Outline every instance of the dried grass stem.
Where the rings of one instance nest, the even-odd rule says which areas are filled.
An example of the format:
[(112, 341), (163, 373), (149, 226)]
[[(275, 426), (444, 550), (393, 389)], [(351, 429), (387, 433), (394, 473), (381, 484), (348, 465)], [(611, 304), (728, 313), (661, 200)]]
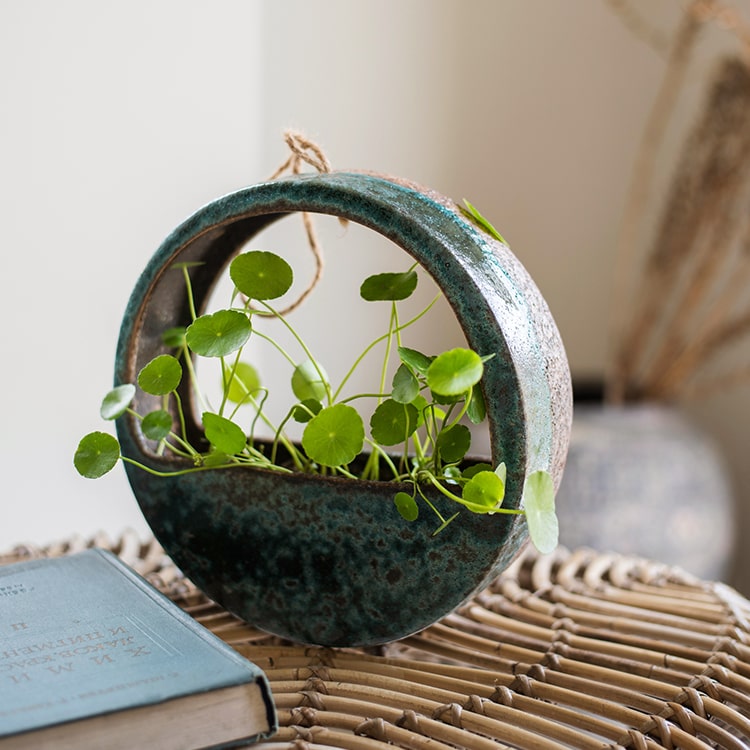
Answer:
[[(683, 150), (654, 242), (644, 267), (637, 309), (621, 337), (609, 386), (609, 397), (617, 402), (630, 398), (656, 398), (669, 401), (691, 391), (689, 384), (722, 350), (750, 332), (750, 313), (737, 313), (750, 279), (750, 225), (747, 217), (750, 206), (750, 69), (742, 57), (734, 56), (724, 60), (717, 71), (706, 105)], [(651, 166), (637, 168), (635, 185), (642, 198), (629, 202), (623, 235), (627, 247), (635, 243), (636, 216), (646, 196)], [(677, 57), (684, 66), (687, 42), (695, 38), (695, 32), (687, 20), (675, 46), (682, 49)], [(647, 137), (641, 159), (651, 163), (655, 156), (654, 145)], [(665, 114), (663, 98), (656, 119), (661, 126)], [(666, 78), (673, 86), (678, 77), (668, 74)], [(672, 107), (672, 88), (665, 100)]]

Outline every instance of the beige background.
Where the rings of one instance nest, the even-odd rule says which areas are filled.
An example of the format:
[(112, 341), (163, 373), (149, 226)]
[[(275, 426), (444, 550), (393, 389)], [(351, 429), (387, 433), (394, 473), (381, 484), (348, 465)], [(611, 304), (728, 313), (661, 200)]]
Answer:
[[(285, 155), (279, 134), (288, 126), (301, 128), (323, 145), (336, 167), (372, 168), (411, 178), (457, 198), (468, 197), (495, 222), (540, 285), (558, 322), (575, 374), (599, 373), (606, 366), (611, 331), (616, 238), (631, 168), (645, 120), (664, 69), (664, 55), (641, 34), (633, 33), (605, 0), (218, 0), (140, 0), (122, 5), (87, 0), (0, 3), (0, 165), (0, 199), (3, 209), (2, 392), (0, 547), (23, 541), (43, 542), (102, 529), (116, 535), (125, 525), (147, 533), (121, 470), (96, 483), (76, 477), (70, 460), (80, 434), (100, 426), (96, 416), (101, 395), (110, 385), (114, 345), (122, 311), (139, 272), (167, 232), (204, 202), (271, 173)], [(750, 386), (691, 407), (692, 415), (714, 435), (726, 452), (738, 500), (740, 530), (750, 530), (750, 466), (746, 460)], [(700, 97), (715, 50), (731, 44), (725, 31), (713, 30), (699, 51), (660, 169), (663, 180), (693, 102)], [(634, 0), (628, 4), (656, 41), (677, 22), (683, 3), (678, 0)], [(741, 542), (732, 582), (750, 592), (749, 557)]]

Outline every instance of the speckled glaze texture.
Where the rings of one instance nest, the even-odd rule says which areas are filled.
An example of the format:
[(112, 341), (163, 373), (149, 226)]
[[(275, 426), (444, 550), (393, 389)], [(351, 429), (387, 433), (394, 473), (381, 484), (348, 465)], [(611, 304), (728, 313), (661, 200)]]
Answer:
[[(186, 574), (217, 601), (260, 628), (297, 641), (334, 646), (365, 646), (388, 642), (418, 631), (457, 607), (509, 564), (526, 540), (525, 520), (518, 516), (478, 516), (465, 511), (441, 534), (433, 538), (434, 518), (425, 512), (415, 523), (404, 522), (393, 505), (394, 485), (232, 468), (159, 479), (127, 465), (128, 476), (139, 503), (157, 538)], [(510, 472), (505, 504), (518, 508), (524, 477), (532, 470), (547, 469), (559, 485), (567, 451), (572, 407), (570, 376), (562, 343), (545, 301), (511, 250), (474, 226), (448, 199), (405, 182), (371, 174), (338, 172), (320, 175), (304, 175), (256, 185), (225, 196), (199, 210), (168, 237), (146, 267), (133, 292), (123, 320), (116, 360), (116, 383), (134, 382), (140, 368), (163, 350), (160, 335), (165, 328), (189, 322), (183, 277), (171, 268), (177, 262), (201, 261), (191, 274), (197, 305), (201, 307), (226, 264), (246, 241), (270, 223), (290, 213), (302, 211), (335, 215), (369, 227), (393, 241), (416, 259), (435, 280), (453, 308), (470, 346), (483, 354), (497, 354), (488, 364), (484, 381), (494, 462), (504, 460)], [(133, 419), (125, 416), (117, 422), (123, 453), (157, 468), (177, 468), (179, 462), (157, 456)], [(147, 395), (138, 393), (137, 409), (154, 408)], [(199, 431), (193, 414), (187, 415), (191, 432)]]

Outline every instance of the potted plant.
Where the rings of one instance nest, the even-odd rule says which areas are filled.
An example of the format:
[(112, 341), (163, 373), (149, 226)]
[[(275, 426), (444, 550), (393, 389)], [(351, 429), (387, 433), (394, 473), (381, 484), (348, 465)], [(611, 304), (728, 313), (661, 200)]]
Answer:
[[(183, 571), (212, 597), (251, 623), (277, 635), (315, 644), (359, 646), (388, 642), (423, 628), (460, 604), (513, 559), (529, 534), (543, 551), (558, 543), (553, 497), (561, 477), (570, 425), (570, 378), (560, 337), (540, 293), (497, 233), (469, 203), (463, 210), (447, 199), (396, 179), (361, 173), (296, 174), (239, 190), (200, 209), (166, 239), (140, 277), (124, 315), (116, 359), (115, 388), (103, 399), (102, 416), (116, 420), (119, 441), (107, 433), (93, 432), (81, 441), (74, 462), (83, 475), (97, 477), (122, 458), (134, 493), (156, 536)], [(364, 342), (353, 366), (377, 345), (398, 365), (365, 396), (345, 394), (344, 383), (332, 384), (301, 334), (273, 304), (294, 280), (292, 266), (275, 252), (243, 249), (248, 241), (271, 222), (295, 212), (329, 214), (360, 223), (393, 240), (413, 258), (403, 270), (367, 277), (360, 286), (363, 299), (386, 307), (387, 328), (377, 342)], [(267, 418), (263, 406), (269, 393), (241, 352), (252, 336), (280, 346), (262, 327), (269, 317), (291, 331), (300, 351), (288, 353), (294, 399), (270, 441), (254, 439), (254, 425)], [(432, 277), (455, 311), (469, 345), (435, 354), (406, 343), (410, 322), (399, 319), (398, 305), (416, 285), (418, 265)], [(219, 360), (223, 387), (219, 404), (205, 405), (196, 394), (195, 357)], [(466, 462), (471, 437), (463, 419), (488, 423), (492, 453), (489, 462)], [(228, 307), (206, 313), (207, 298), (228, 263), (234, 291)], [(293, 420), (304, 425), (300, 445), (284, 437), (284, 425)], [(250, 406), (250, 426), (238, 424), (239, 406)], [(358, 411), (359, 402), (375, 403), (369, 422)]]

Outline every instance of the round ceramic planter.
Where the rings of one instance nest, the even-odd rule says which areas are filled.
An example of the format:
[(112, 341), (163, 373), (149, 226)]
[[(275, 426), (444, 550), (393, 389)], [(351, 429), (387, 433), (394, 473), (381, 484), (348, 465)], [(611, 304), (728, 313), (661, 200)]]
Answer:
[(714, 443), (675, 407), (656, 403), (639, 403), (616, 406), (577, 399), (566, 472), (556, 500), (561, 532), (561, 543), (571, 548), (585, 547), (655, 559), (678, 566), (703, 578), (719, 581), (727, 574), (734, 541), (734, 503), (723, 460)]
[[(404, 522), (393, 505), (394, 484), (284, 474), (244, 468), (219, 469), (160, 479), (127, 465), (128, 477), (146, 519), (168, 553), (189, 577), (213, 598), (260, 629), (301, 642), (340, 646), (361, 646), (389, 642), (424, 628), (462, 603), (512, 560), (527, 538), (523, 516), (461, 514), (445, 531), (434, 537), (435, 517), (425, 511), (416, 522)], [(567, 451), (572, 401), (567, 362), (559, 334), (538, 290), (510, 250), (474, 225), (448, 199), (397, 180), (366, 174), (344, 172), (293, 177), (247, 187), (205, 206), (174, 231), (159, 248), (136, 285), (124, 316), (116, 359), (116, 383), (135, 382), (139, 369), (163, 350), (161, 331), (190, 321), (183, 276), (171, 266), (184, 262), (201, 262), (191, 272), (196, 303), (200, 309), (226, 264), (253, 235), (282, 216), (299, 211), (334, 215), (361, 224), (385, 236), (413, 256), (434, 279), (453, 308), (470, 346), (482, 354), (497, 354), (487, 365), (483, 385), (487, 404), (492, 460), (508, 464), (507, 505), (518, 508), (525, 476), (533, 470), (548, 470), (558, 486)], [(117, 421), (123, 453), (159, 469), (180, 468), (179, 461), (159, 456), (141, 433), (137, 419), (126, 416)], [(135, 404), (139, 411), (157, 407), (152, 397), (139, 392)], [(200, 433), (194, 413), (187, 413), (189, 432)], [(448, 513), (440, 495), (434, 501)]]

